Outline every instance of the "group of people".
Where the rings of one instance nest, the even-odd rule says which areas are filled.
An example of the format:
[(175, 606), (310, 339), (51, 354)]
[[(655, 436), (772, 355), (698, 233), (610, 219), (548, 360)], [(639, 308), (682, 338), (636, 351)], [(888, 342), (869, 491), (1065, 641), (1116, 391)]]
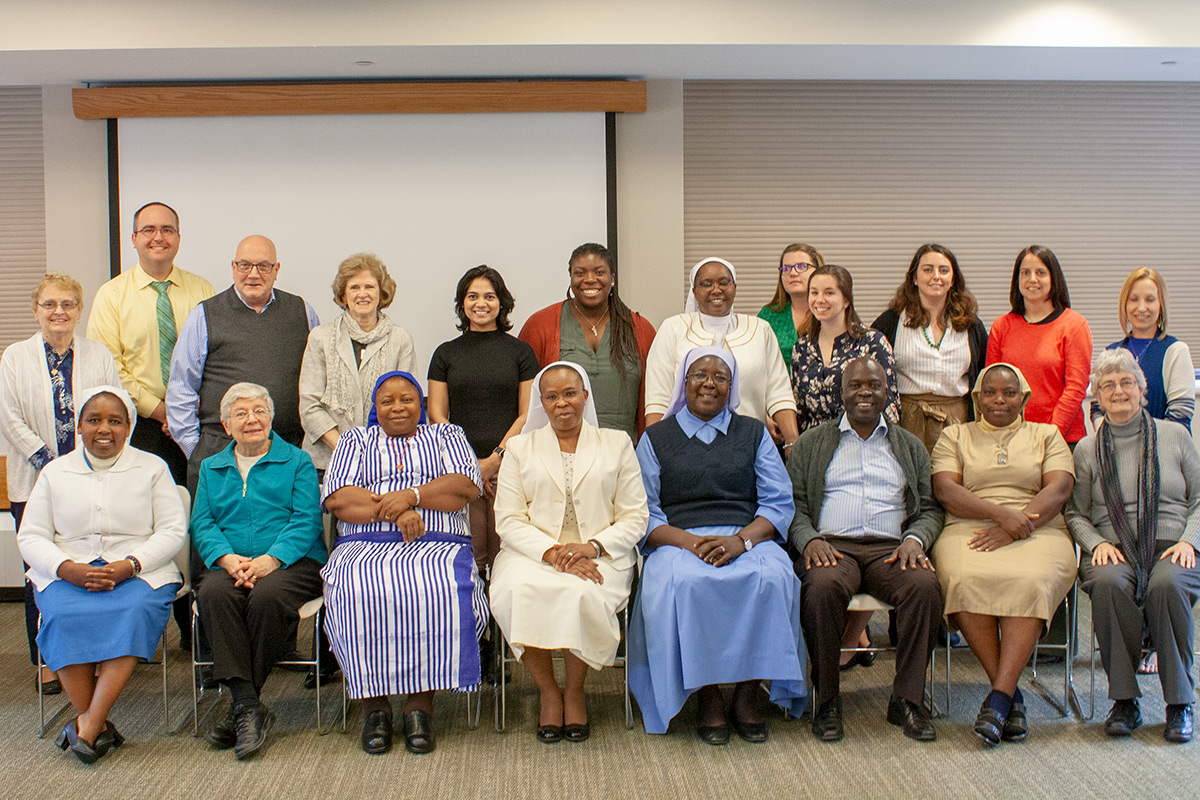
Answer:
[[(168, 205), (151, 202), (133, 216), (138, 264), (99, 289), (84, 338), (74, 333), (84, 307), (78, 282), (49, 273), (32, 296), (40, 332), (4, 351), (0, 424), (10, 447), (8, 487), (27, 573), (27, 628), (41, 692), (66, 691), (77, 714), (56, 741), (88, 764), (125, 742), (108, 717), (137, 660), (152, 656), (174, 605), (183, 643), (197, 642), (232, 701), (206, 740), (244, 760), (262, 750), (275, 717), (260, 699), (269, 672), (295, 645), (298, 608), (323, 595), (327, 639), (350, 696), (363, 702), (362, 750), (377, 755), (393, 747), (393, 696), (402, 696), (401, 737), (412, 754), (434, 750), (433, 693), (477, 688), (497, 647), (511, 647), (539, 689), (538, 741), (588, 740), (587, 673), (615, 661), (621, 636), (617, 615), (629, 605), (629, 681), (648, 733), (664, 733), (693, 693), (698, 699), (697, 736), (712, 745), (769, 738), (759, 691), (797, 717), (811, 706), (813, 735), (827, 742), (844, 737), (839, 673), (870, 658), (869, 614), (847, 612), (852, 595), (866, 592), (895, 608), (896, 674), (885, 718), (915, 741), (937, 738), (924, 701), (927, 664), (942, 625), (963, 635), (992, 683), (973, 728), (987, 745), (1025, 738), (1029, 729), (1017, 678), (1077, 575), (1076, 544), (1113, 704), (1104, 730), (1126, 736), (1141, 723), (1136, 675), (1146, 646), (1156, 651), (1171, 742), (1192, 738), (1192, 606), (1200, 594), (1194, 551), (1200, 537), (1200, 461), (1190, 435), (1195, 380), (1188, 346), (1166, 335), (1167, 288), (1154, 270), (1136, 269), (1122, 287), (1118, 310), (1125, 336), (1093, 361), (1087, 320), (1072, 310), (1062, 269), (1050, 249), (1026, 247), (1013, 264), (1010, 311), (985, 330), (954, 254), (937, 243), (919, 247), (888, 309), (867, 329), (854, 309), (852, 274), (804, 243), (784, 248), (775, 298), (756, 317), (733, 312), (737, 272), (726, 259), (707, 258), (692, 268), (686, 310), (655, 328), (620, 299), (614, 258), (601, 244), (583, 244), (569, 256), (567, 299), (531, 314), (517, 337), (510, 333), (515, 300), (498, 271), (481, 265), (462, 275), (453, 303), (461, 335), (435, 349), (423, 392), (411, 336), (386, 314), (398, 287), (378, 257), (358, 253), (339, 265), (332, 294), (343, 313), (323, 325), (305, 300), (274, 287), (282, 267), (272, 241), (252, 235), (238, 243), (226, 291), (176, 267), (180, 218)], [(172, 558), (188, 546), (198, 620)], [(1096, 433), (1085, 437), (1083, 401), (1091, 382)], [(336, 535), (327, 541), (322, 511), (336, 519)], [(563, 651), (562, 684), (551, 661)]]

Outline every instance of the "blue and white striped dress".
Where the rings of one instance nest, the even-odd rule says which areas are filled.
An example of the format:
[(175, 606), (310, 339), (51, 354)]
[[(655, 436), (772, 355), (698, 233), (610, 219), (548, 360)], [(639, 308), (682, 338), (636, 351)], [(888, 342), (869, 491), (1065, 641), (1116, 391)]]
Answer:
[[(465, 509), (451, 513), (419, 508), (427, 533), (407, 545), (394, 523), (382, 522), (357, 525), (339, 521), (339, 536), (328, 563), (322, 570), (327, 611), (326, 630), (353, 699), (445, 689), (470, 691), (480, 683), (478, 640), (485, 628), (488, 614), (484, 588), (472, 555), (469, 526)], [(481, 486), (478, 464), (461, 428), (452, 424), (420, 425), (412, 437), (390, 437), (378, 426), (351, 429), (340, 437), (325, 475), (321, 501), (343, 486), (358, 486), (379, 494), (419, 485), (447, 474), (462, 473)]]

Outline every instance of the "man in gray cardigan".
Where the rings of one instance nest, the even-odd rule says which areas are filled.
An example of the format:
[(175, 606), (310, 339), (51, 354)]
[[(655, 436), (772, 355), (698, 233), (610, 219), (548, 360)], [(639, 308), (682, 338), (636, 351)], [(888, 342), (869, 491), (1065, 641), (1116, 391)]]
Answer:
[(886, 719), (903, 728), (906, 736), (924, 742), (937, 738), (924, 704), (925, 672), (942, 618), (941, 590), (926, 552), (942, 529), (944, 513), (933, 497), (929, 456), (920, 440), (897, 425), (888, 425), (882, 414), (887, 402), (886, 374), (878, 362), (866, 357), (850, 361), (843, 370), (841, 391), (845, 413), (840, 420), (827, 422), (802, 434), (788, 462), (797, 510), (788, 535), (798, 557), (795, 566), (801, 581), (801, 622), (812, 660), (817, 699), (812, 725), (814, 734), (823, 741), (838, 741), (843, 735), (839, 679), (839, 656), (849, 600), (854, 593), (865, 592), (895, 607), (898, 633), (897, 668)]

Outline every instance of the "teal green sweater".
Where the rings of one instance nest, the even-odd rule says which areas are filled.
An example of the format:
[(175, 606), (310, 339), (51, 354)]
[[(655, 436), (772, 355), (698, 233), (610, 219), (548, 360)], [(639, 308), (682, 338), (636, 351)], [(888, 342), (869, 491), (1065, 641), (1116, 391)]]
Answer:
[(217, 559), (231, 553), (252, 558), (267, 554), (277, 558), (285, 568), (306, 556), (324, 564), (328, 556), (323, 540), (317, 476), (311, 456), (271, 432), (271, 448), (249, 471), (245, 485), (238, 469), (232, 442), (220, 452), (204, 460), (201, 466), (190, 526), (192, 540), (205, 566), (214, 570)]

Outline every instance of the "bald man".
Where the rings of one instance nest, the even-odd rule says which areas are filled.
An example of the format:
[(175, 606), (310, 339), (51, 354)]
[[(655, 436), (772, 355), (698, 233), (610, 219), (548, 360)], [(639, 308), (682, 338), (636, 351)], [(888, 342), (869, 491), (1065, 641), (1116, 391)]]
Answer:
[(172, 360), (166, 402), (169, 432), (188, 457), (188, 488), (194, 497), (201, 461), (224, 448), (231, 441), (220, 422), (220, 400), (234, 383), (245, 381), (266, 386), (275, 404), (274, 432), (288, 442), (299, 447), (303, 434), (299, 418), (298, 378), (309, 330), (320, 323), (314, 309), (300, 297), (274, 288), (281, 268), (273, 241), (262, 235), (251, 235), (240, 241), (231, 264), (233, 285), (198, 305), (190, 314), (179, 333)]

